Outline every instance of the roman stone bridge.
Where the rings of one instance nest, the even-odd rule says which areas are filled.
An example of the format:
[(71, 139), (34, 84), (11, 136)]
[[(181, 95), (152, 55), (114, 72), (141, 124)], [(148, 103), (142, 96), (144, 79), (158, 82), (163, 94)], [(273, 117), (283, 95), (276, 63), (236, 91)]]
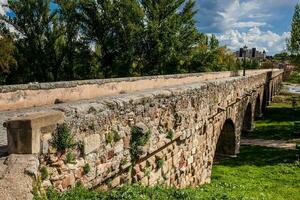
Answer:
[[(211, 170), (215, 156), (235, 156), (239, 154), (240, 139), (242, 131), (252, 131), (256, 117), (260, 116), (272, 98), (279, 90), (284, 70), (253, 70), (248, 72), (245, 77), (229, 72), (206, 73), (149, 77), (67, 82), (6, 86), (0, 87), (0, 119), (4, 122), (8, 137), (8, 154), (33, 154), (38, 156), (42, 176), (44, 180), (42, 186), (47, 187), (51, 185), (63, 191), (72, 186), (79, 181), (88, 187), (100, 186), (104, 188), (111, 188), (127, 183), (139, 182), (145, 185), (160, 183), (177, 187), (195, 186), (210, 182)], [(69, 132), (72, 136), (72, 144), (65, 150), (55, 149), (55, 138), (60, 134), (66, 136)], [(2, 129), (2, 144), (7, 143)]]

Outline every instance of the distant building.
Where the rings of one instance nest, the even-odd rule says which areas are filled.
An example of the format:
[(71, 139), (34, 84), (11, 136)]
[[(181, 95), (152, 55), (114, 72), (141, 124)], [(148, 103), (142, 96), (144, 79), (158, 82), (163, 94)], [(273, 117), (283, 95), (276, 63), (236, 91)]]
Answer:
[[(261, 60), (266, 59), (266, 53), (267, 52), (263, 51), (262, 52), (257, 50), (256, 48), (251, 48), (253, 49), (247, 49), (246, 52), (246, 58), (249, 59)], [(243, 48), (239, 48), (241, 49), (235, 53), (237, 58), (239, 59), (243, 59), (244, 57), (244, 52)]]

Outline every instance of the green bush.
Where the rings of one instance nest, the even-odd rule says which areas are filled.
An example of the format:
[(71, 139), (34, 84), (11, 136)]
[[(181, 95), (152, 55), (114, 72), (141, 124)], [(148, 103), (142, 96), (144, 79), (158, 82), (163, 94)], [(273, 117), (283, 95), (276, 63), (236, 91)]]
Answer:
[(142, 146), (146, 145), (146, 144), (149, 140), (151, 136), (151, 130), (149, 129), (145, 134), (141, 133), (139, 129), (135, 127), (134, 126), (131, 130), (131, 136), (130, 147), (130, 151), (132, 162), (136, 162), (138, 155), (138, 146)]
[(43, 166), (40, 170), (41, 178), (43, 180), (47, 179), (49, 175), (47, 168), (48, 167)]
[(107, 143), (118, 142), (120, 139), (121, 141), (121, 138), (117, 131), (114, 130), (106, 134), (106, 141)]
[(166, 138), (172, 140), (174, 136), (174, 131), (170, 129), (167, 133)]
[(73, 154), (70, 152), (69, 151), (66, 155), (66, 160), (65, 161), (66, 163), (75, 164), (75, 158), (74, 154)]
[(162, 159), (158, 159), (156, 162), (157, 166), (157, 170), (158, 169), (162, 168), (164, 164), (164, 160)]
[(84, 174), (88, 174), (90, 172), (91, 168), (89, 164), (87, 162), (83, 167)]
[(55, 148), (60, 151), (63, 151), (74, 146), (73, 138), (71, 134), (70, 130), (66, 124), (64, 123), (59, 125), (58, 126), (57, 131), (54, 135), (53, 138), (52, 143)]

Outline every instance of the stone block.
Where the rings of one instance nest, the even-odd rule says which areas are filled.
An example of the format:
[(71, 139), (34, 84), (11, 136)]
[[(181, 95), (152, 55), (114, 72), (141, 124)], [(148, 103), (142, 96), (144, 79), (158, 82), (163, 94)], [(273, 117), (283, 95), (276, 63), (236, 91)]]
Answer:
[(92, 134), (94, 135), (90, 135), (84, 138), (84, 154), (86, 155), (94, 151), (99, 148), (101, 144), (100, 139), (100, 135), (98, 134)]
[(41, 145), (41, 132), (43, 128), (55, 125), (58, 123), (62, 123), (64, 119), (64, 113), (57, 111), (48, 111), (50, 112), (45, 112), (31, 113), (21, 116), (13, 118), (5, 122), (4, 126), (7, 128), (8, 148), (8, 154), (36, 154), (40, 153)]

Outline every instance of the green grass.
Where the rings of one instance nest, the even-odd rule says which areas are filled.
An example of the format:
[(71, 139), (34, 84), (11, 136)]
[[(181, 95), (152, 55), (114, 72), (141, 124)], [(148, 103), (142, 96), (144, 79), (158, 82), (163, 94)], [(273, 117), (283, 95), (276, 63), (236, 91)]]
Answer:
[(290, 76), (288, 80), (285, 82), (296, 84), (300, 84), (300, 72), (298, 71), (294, 71)]
[(263, 118), (257, 121), (256, 122), (256, 129), (252, 132), (241, 136), (245, 138), (271, 139), (281, 139), (288, 140), (293, 139), (297, 137), (294, 133), (293, 128), (294, 130), (294, 121), (300, 121), (300, 109), (294, 110), (292, 107), (291, 103), (273, 103), (268, 108), (264, 114)]
[(123, 200), (155, 199), (159, 200), (172, 199), (183, 199), (200, 200), (209, 199), (213, 200), (222, 199), (251, 199), (264, 200), (262, 199), (278, 200), (282, 199), (289, 200), (296, 200), (300, 199), (300, 162), (296, 160), (296, 151), (290, 150), (253, 146), (241, 146), (241, 152), (237, 158), (233, 158), (222, 161), (213, 167), (212, 179), (212, 183), (196, 188), (179, 189), (171, 188), (167, 188), (162, 186), (150, 187), (143, 187), (138, 185), (126, 186), (106, 192), (89, 191), (81, 187), (77, 187), (66, 193), (60, 194), (52, 190), (47, 191), (48, 199), (59, 200), (103, 199), (112, 200)]

